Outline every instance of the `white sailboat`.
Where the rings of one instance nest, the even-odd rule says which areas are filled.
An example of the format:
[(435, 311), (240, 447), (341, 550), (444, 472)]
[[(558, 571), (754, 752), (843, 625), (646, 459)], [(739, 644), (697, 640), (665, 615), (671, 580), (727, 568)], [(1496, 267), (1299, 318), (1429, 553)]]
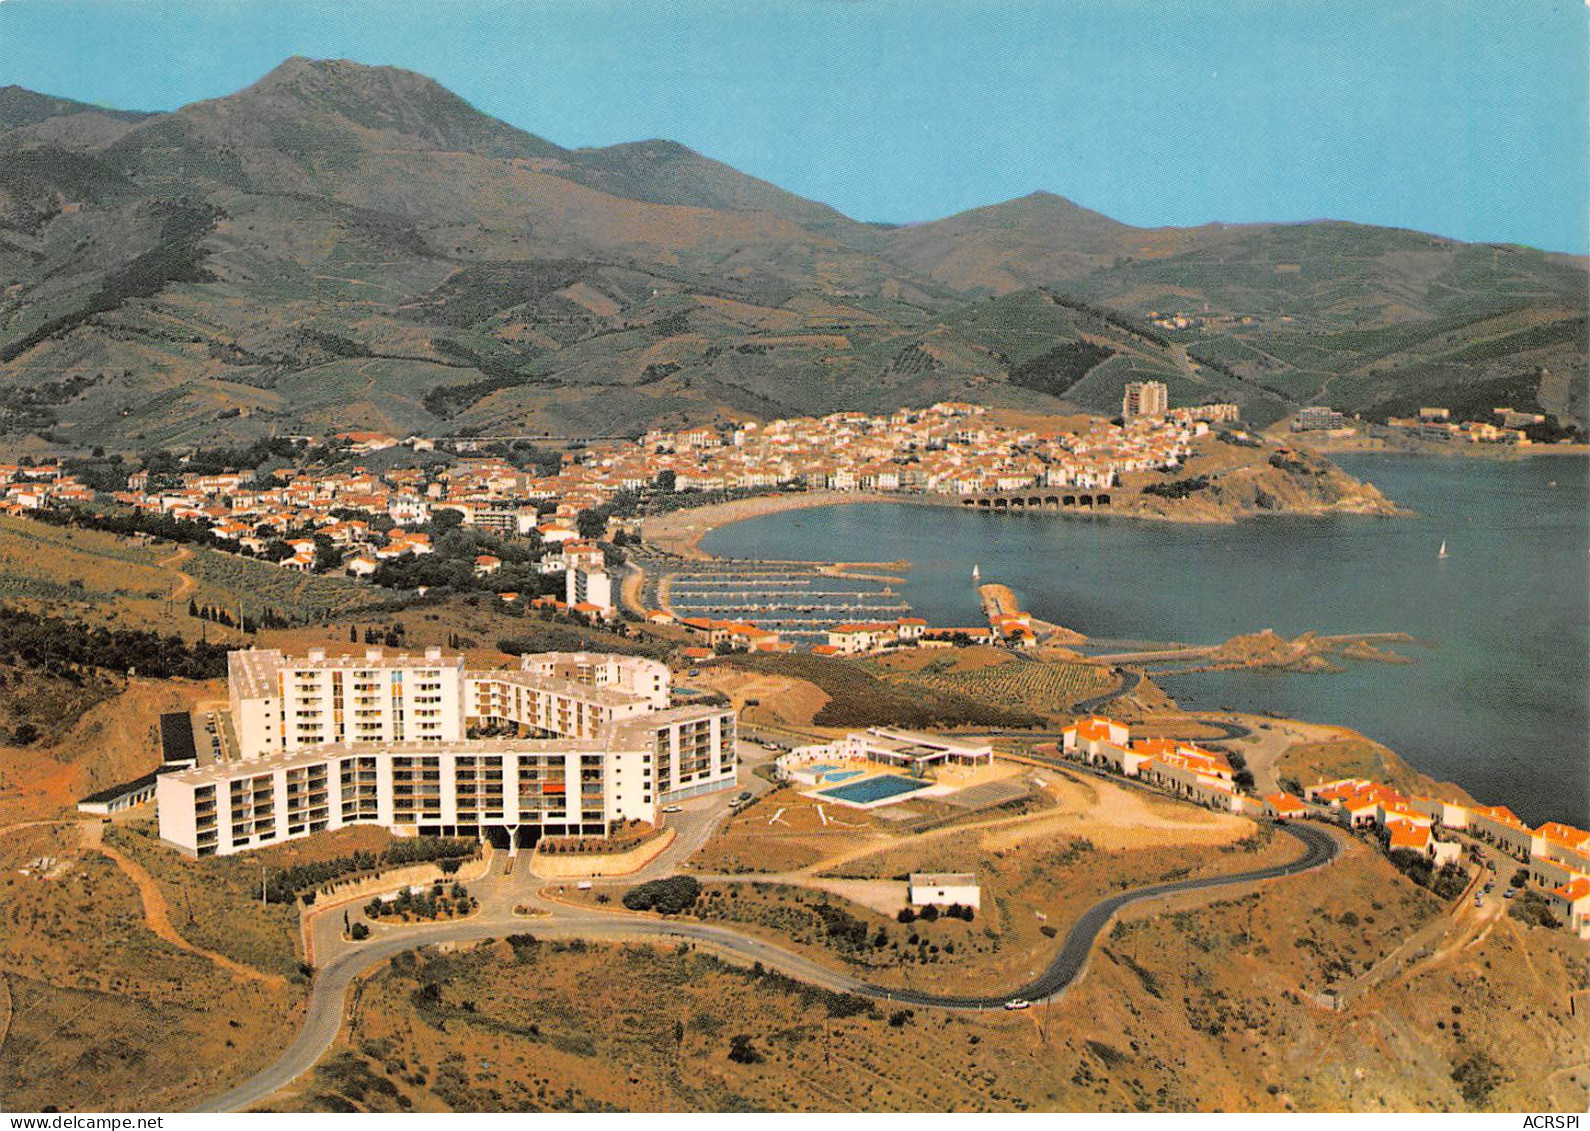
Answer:
[(1446, 541), (1443, 541), (1438, 552), (1438, 559), (1445, 559), (1449, 557)]
[(978, 581), (980, 578), (980, 569), (978, 564), (974, 563), (974, 567), (972, 573), (972, 578), (974, 582)]

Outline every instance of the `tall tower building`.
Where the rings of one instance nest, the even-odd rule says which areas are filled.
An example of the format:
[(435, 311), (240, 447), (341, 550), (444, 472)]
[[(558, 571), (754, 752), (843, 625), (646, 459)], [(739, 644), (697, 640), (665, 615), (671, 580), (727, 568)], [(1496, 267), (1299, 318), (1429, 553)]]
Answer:
[(1164, 383), (1156, 381), (1128, 383), (1125, 387), (1122, 412), (1123, 419), (1129, 421), (1140, 416), (1164, 416), (1168, 410), (1168, 389)]

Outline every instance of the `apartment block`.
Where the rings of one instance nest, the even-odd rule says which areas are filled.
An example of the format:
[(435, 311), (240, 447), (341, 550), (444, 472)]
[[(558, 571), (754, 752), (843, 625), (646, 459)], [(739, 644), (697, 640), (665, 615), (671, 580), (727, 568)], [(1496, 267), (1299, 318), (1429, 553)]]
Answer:
[(583, 653), (551, 653), (522, 656), (519, 670), (466, 670), (461, 656), (386, 654), (374, 648), (358, 656), (288, 658), (270, 651), (239, 652), (228, 657), (238, 759), (162, 776), (155, 791), (162, 839), (190, 855), (227, 855), (352, 824), (369, 823), (430, 835), (479, 836), (504, 846), (533, 844), (542, 835), (602, 835), (631, 820), (656, 821), (660, 804), (736, 785), (736, 730), (733, 709), (706, 705), (671, 706), (668, 667), (645, 658)]

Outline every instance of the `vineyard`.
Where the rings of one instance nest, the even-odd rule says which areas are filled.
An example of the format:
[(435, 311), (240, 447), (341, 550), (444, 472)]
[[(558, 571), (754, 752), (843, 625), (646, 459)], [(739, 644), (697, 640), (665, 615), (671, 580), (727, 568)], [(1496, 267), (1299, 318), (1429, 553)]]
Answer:
[(1006, 701), (991, 701), (982, 694), (918, 679), (880, 678), (855, 663), (802, 654), (734, 656), (733, 667), (806, 680), (821, 689), (830, 699), (812, 719), (817, 726), (844, 728), (882, 726), (930, 729), (959, 726), (1019, 729), (1038, 725), (1043, 721), (1034, 713)]
[(910, 682), (987, 702), (1044, 713), (1064, 713), (1075, 703), (1111, 691), (1118, 683), (1108, 669), (1093, 664), (1059, 661), (1027, 662), (1011, 661), (962, 671), (934, 671), (929, 668), (912, 674)]
[(363, 607), (382, 604), (390, 595), (345, 578), (296, 573), (268, 563), (205, 549), (195, 549), (194, 556), (180, 567), (200, 584), (201, 600), (219, 601), (230, 608), (242, 601), (245, 613), (251, 615), (266, 607), (275, 608), (286, 615), (312, 619), (335, 615)]

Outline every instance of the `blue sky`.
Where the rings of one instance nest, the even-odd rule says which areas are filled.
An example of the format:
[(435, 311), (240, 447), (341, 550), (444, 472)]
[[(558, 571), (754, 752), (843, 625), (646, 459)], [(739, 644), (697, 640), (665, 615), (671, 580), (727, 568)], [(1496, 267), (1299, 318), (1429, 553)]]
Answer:
[(667, 137), (861, 219), (921, 221), (1045, 188), (1131, 223), (1145, 225), (1339, 218), (1582, 253), (1590, 247), (1590, 10), (1582, 0), (1441, 0), (1435, 4), (1341, 0), (1227, 0), (1217, 3), (990, 0), (819, 0), (629, 3), (583, 0), (382, 2), (97, 0), (0, 1), (0, 83), (129, 108), (167, 109), (241, 88), (293, 53), (397, 65), (428, 73), (485, 111), (567, 146)]

